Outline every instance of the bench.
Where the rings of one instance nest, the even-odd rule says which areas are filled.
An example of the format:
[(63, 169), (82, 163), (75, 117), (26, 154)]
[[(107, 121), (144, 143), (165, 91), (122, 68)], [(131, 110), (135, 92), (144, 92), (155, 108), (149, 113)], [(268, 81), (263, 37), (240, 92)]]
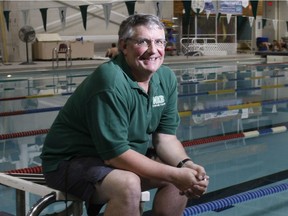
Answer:
[[(70, 201), (71, 203), (65, 210), (61, 212), (56, 214), (57, 216), (72, 215), (78, 216), (83, 214), (83, 201), (74, 196), (58, 190), (53, 189), (45, 185), (46, 184), (43, 173), (19, 173), (13, 172), (0, 173), (0, 184), (16, 189), (16, 215), (38, 216), (46, 207), (53, 203), (60, 201)], [(26, 192), (41, 196), (42, 198), (37, 201), (30, 209), (26, 215), (25, 198), (25, 192)], [(150, 200), (150, 191), (144, 191), (141, 195), (141, 199), (140, 208), (141, 214), (143, 213), (144, 203)], [(67, 215), (66, 209), (69, 213)]]

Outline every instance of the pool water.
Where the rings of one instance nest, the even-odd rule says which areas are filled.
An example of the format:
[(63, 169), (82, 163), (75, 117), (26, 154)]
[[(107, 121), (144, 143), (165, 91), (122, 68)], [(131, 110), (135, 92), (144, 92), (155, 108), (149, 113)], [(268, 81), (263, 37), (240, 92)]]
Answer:
[[(187, 208), (243, 192), (286, 182), (288, 175), (287, 169), (288, 159), (287, 155), (288, 93), (287, 89), (288, 71), (288, 64), (244, 64), (228, 62), (219, 64), (215, 63), (207, 65), (170, 65), (175, 72), (178, 82), (178, 106), (181, 122), (177, 135), (182, 142), (193, 161), (204, 166), (210, 178), (210, 185), (207, 193), (203, 198), (189, 202)], [(21, 74), (8, 78), (1, 77), (0, 82), (0, 171), (8, 170), (41, 165), (39, 157), (46, 134), (36, 132), (43, 129), (49, 129), (58, 112), (76, 88), (92, 70), (79, 70)], [(275, 194), (247, 201), (215, 211), (202, 212), (202, 215), (269, 216), (287, 215), (288, 202), (287, 190)], [(15, 215), (15, 190), (0, 185), (0, 196), (1, 202), (0, 211)], [(26, 194), (28, 209), (40, 198), (34, 195)], [(145, 204), (146, 215), (150, 215), (152, 201)], [(52, 212), (62, 208), (58, 204), (51, 207), (46, 211)], [(34, 136), (20, 136), (30, 131), (36, 131)], [(151, 191), (152, 197), (155, 191)]]

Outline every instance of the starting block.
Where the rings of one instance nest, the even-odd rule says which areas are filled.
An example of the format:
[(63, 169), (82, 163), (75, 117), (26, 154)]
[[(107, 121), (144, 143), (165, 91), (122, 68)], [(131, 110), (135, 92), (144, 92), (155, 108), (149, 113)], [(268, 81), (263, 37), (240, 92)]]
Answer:
[[(83, 211), (83, 201), (74, 196), (58, 190), (56, 190), (45, 185), (46, 184), (44, 176), (42, 173), (0, 173), (0, 184), (16, 189), (16, 215), (37, 216), (48, 206), (53, 203), (60, 201), (68, 201), (72, 203), (63, 211), (56, 214), (58, 216), (74, 215), (77, 216), (82, 215)], [(42, 198), (35, 203), (26, 215), (25, 198), (25, 192), (26, 192), (41, 196)], [(144, 191), (141, 195), (140, 208), (141, 214), (143, 213), (144, 203), (150, 200), (150, 191)]]

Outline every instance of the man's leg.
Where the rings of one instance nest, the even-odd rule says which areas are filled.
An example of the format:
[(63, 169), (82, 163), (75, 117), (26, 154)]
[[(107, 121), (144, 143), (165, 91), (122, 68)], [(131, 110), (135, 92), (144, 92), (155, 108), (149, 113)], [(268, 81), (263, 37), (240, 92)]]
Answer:
[(158, 189), (155, 195), (153, 204), (152, 215), (155, 216), (182, 216), (187, 203), (187, 197), (179, 194), (179, 189), (177, 189), (174, 185), (168, 184), (167, 185), (163, 187)]
[(122, 170), (115, 169), (111, 172), (100, 182), (95, 184), (96, 192), (94, 197), (94, 203), (107, 203), (104, 215), (115, 216), (123, 215), (128, 216), (139, 216), (140, 214), (139, 207), (140, 209), (141, 187), (141, 182), (139, 177), (135, 174), (131, 172)]
[(157, 191), (154, 198), (152, 211), (152, 215), (155, 216), (182, 216), (188, 200), (186, 196), (185, 195), (183, 196), (179, 194), (179, 189), (178, 189), (173, 185), (169, 183), (150, 180), (146, 179), (142, 179), (142, 190), (148, 190), (153, 188), (157, 188)]
[[(157, 191), (154, 198), (152, 211), (152, 215), (155, 216), (182, 216), (185, 208), (187, 204), (188, 198), (185, 196), (179, 194), (179, 189), (178, 189), (173, 185), (167, 182), (161, 182), (153, 180), (146, 179), (142, 179), (141, 183), (142, 189), (143, 190), (149, 190), (153, 188), (157, 188)], [(147, 152), (146, 156), (152, 159), (161, 163), (163, 163), (158, 157), (155, 150), (150, 148)]]

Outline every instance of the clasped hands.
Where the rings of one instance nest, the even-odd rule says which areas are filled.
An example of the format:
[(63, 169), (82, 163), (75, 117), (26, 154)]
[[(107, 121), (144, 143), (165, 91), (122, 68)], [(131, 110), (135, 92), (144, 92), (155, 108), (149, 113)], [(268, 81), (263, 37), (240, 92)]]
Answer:
[(200, 198), (207, 190), (209, 182), (209, 176), (207, 176), (205, 171), (203, 167), (199, 166), (200, 165), (193, 164), (193, 166), (189, 167), (187, 165), (188, 170), (187, 171), (191, 173), (189, 174), (193, 173), (193, 177), (190, 180), (191, 182), (189, 186), (179, 192), (180, 195), (184, 195), (188, 197), (189, 198)]
[(209, 177), (205, 175), (205, 176), (201, 178), (203, 180), (197, 179), (198, 183), (195, 183), (191, 185), (191, 187), (185, 190), (179, 192), (180, 195), (184, 195), (188, 197), (189, 198), (200, 198), (207, 190), (207, 189), (209, 182)]

